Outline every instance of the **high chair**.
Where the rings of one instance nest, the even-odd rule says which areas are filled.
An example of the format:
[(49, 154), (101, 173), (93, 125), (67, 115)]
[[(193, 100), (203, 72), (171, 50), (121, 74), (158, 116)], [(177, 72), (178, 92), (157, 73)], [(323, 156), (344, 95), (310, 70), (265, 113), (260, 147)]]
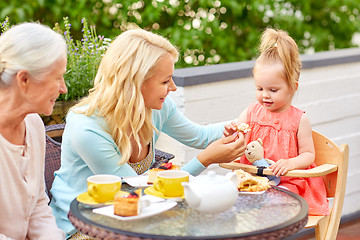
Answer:
[[(315, 148), (315, 163), (317, 167), (307, 170), (294, 170), (290, 171), (284, 176), (297, 177), (322, 177), (325, 183), (328, 198), (333, 198), (333, 203), (328, 216), (309, 216), (308, 222), (304, 228), (315, 228), (315, 235), (317, 240), (335, 240), (337, 235), (340, 222), (345, 193), (349, 156), (349, 148), (348, 144), (342, 144), (339, 146), (323, 135), (313, 130), (312, 134)], [(258, 169), (256, 166), (232, 162), (230, 163), (219, 164), (221, 167), (232, 170), (241, 169), (253, 174), (258, 174)], [(265, 175), (274, 175), (270, 169), (264, 169), (262, 173)]]

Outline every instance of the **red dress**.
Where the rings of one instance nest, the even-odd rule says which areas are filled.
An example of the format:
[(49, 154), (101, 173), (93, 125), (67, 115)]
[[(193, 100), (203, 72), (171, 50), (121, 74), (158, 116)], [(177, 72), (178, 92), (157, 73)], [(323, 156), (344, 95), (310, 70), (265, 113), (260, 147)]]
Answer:
[[(248, 107), (247, 118), (247, 122), (252, 130), (246, 134), (246, 142), (248, 143), (261, 138), (264, 145), (264, 157), (271, 160), (276, 161), (280, 159), (288, 159), (298, 156), (298, 152), (297, 133), (301, 117), (304, 112), (292, 106), (285, 111), (280, 113), (271, 112), (266, 109), (259, 103), (253, 103)], [(309, 215), (328, 215), (329, 212), (328, 201), (326, 197), (326, 189), (322, 177), (306, 178), (282, 177), (279, 186), (283, 186), (303, 197), (307, 202), (309, 206)], [(241, 163), (251, 164), (244, 155), (240, 160)], [(307, 168), (310, 169), (316, 166), (314, 163)]]

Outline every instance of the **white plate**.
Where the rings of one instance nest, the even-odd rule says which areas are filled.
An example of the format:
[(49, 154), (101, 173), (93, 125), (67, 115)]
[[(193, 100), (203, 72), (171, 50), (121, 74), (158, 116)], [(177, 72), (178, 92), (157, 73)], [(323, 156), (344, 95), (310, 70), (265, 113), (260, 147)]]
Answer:
[(265, 193), (265, 190), (261, 191), (253, 192), (243, 191), (239, 191), (239, 194), (248, 195), (254, 195), (261, 194)]
[(147, 182), (148, 178), (148, 175), (139, 175), (141, 176), (129, 177), (124, 177), (123, 180), (128, 184), (133, 187), (138, 188), (152, 186), (152, 184), (148, 184)]
[[(123, 177), (123, 181), (130, 185), (131, 186), (137, 188), (148, 187), (153, 185), (147, 183), (148, 177), (148, 175), (139, 175), (141, 176), (129, 177)], [(191, 181), (195, 178), (195, 177), (191, 175), (189, 177), (190, 182)]]
[(178, 202), (174, 201), (167, 201), (161, 198), (145, 195), (144, 197), (143, 195), (143, 200), (147, 200), (151, 202), (148, 206), (141, 208), (141, 211), (139, 215), (135, 216), (124, 217), (120, 216), (114, 214), (114, 206), (112, 205), (94, 209), (92, 211), (95, 213), (100, 214), (111, 217), (121, 220), (135, 220), (144, 218), (155, 215), (170, 209), (176, 206)]

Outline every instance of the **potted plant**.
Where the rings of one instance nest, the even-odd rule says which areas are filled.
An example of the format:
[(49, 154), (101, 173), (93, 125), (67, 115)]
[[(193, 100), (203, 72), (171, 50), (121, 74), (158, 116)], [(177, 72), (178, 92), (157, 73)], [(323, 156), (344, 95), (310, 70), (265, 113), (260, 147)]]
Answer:
[(43, 119), (45, 124), (49, 124), (62, 122), (69, 108), (75, 104), (78, 100), (87, 95), (89, 90), (93, 85), (93, 81), (95, 77), (99, 64), (104, 53), (108, 47), (111, 41), (112, 40), (96, 34), (95, 26), (89, 26), (85, 18), (82, 19), (82, 40), (74, 40), (71, 34), (71, 25), (68, 20), (68, 17), (64, 17), (64, 31), (58, 23), (55, 24), (54, 30), (64, 35), (68, 49), (68, 61), (66, 74), (64, 76), (65, 81), (68, 91), (66, 94), (61, 95), (55, 105), (54, 110), (52, 115), (48, 117), (44, 116)]

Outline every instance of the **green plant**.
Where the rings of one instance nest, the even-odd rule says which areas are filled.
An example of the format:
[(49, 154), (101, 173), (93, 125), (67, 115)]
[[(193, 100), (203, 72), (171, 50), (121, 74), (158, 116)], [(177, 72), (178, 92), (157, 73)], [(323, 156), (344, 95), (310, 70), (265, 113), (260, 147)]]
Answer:
[(89, 26), (85, 18), (82, 19), (82, 33), (83, 35), (81, 40), (74, 40), (71, 35), (71, 25), (68, 20), (68, 17), (64, 17), (64, 32), (58, 23), (55, 24), (55, 31), (64, 34), (68, 48), (68, 58), (67, 71), (64, 77), (68, 90), (66, 94), (60, 96), (59, 100), (77, 100), (87, 95), (89, 90), (93, 85), (93, 83), (99, 64), (104, 53), (108, 47), (111, 41), (111, 39), (96, 35), (95, 26)]
[(9, 16), (8, 18), (7, 16), (3, 22), (2, 21), (1, 27), (0, 25), (2, 32), (1, 30), (1, 34), (10, 28)]

